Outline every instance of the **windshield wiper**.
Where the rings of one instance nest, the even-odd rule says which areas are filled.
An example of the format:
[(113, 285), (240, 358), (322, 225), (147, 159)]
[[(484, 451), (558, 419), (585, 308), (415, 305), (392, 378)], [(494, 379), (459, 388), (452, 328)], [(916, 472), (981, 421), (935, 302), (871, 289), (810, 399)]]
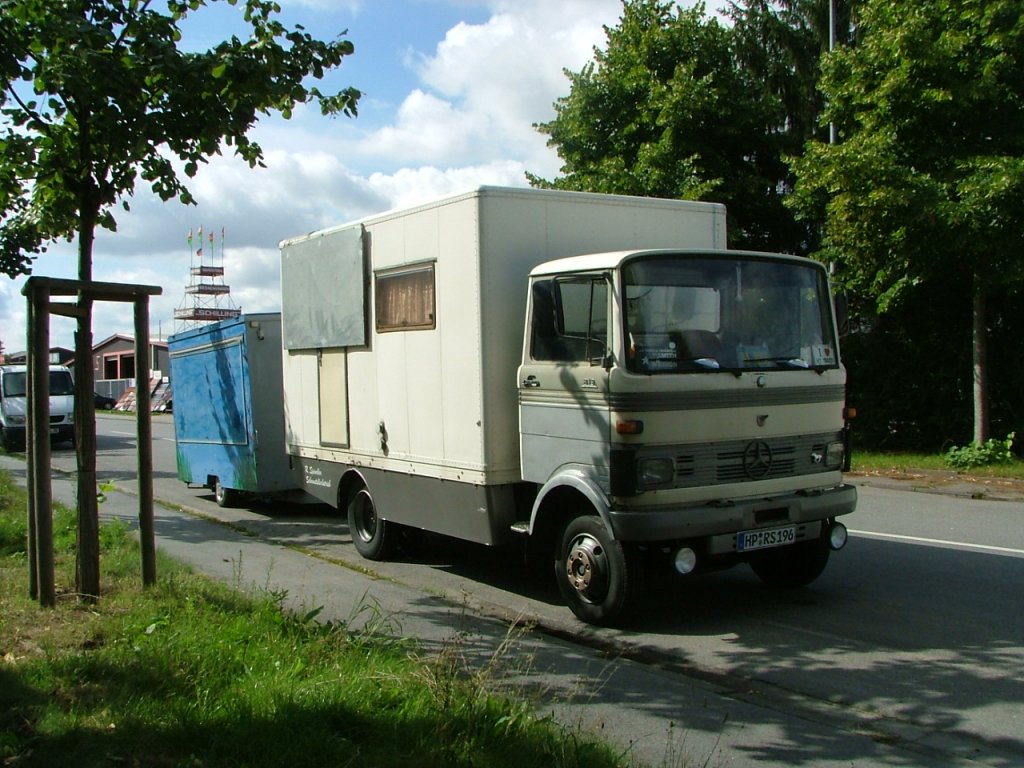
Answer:
[(744, 364), (768, 362), (781, 366), (785, 366), (796, 369), (810, 369), (811, 365), (801, 358), (786, 356), (774, 357), (752, 358), (744, 360)]

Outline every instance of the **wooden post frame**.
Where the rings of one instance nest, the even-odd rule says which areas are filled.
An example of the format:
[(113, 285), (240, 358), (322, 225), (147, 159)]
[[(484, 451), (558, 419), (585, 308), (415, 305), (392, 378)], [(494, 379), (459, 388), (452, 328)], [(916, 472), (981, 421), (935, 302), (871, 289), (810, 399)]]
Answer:
[[(31, 276), (21, 291), (28, 301), (28, 356), (30, 376), (27, 434), (29, 493), (28, 497), (29, 533), (30, 594), (38, 599), (41, 606), (52, 607), (55, 603), (52, 522), (52, 501), (49, 424), (49, 322), (51, 314), (76, 317), (83, 310), (78, 304), (53, 302), (52, 297), (78, 297), (91, 301), (133, 302), (135, 312), (139, 514), (143, 581), (147, 586), (156, 582), (155, 535), (153, 520), (152, 431), (148, 383), (149, 361), (149, 297), (162, 294), (162, 287), (76, 280)], [(92, 392), (82, 392), (76, 379), (75, 397), (92, 397)], [(79, 541), (79, 556), (83, 549), (83, 542)]]

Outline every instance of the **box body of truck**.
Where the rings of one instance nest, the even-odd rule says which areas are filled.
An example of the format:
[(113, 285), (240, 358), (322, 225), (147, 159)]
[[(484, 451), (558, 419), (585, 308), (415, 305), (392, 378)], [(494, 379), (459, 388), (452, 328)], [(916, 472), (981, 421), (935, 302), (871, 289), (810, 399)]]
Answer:
[(206, 325), (171, 336), (168, 341), (170, 359), (178, 475), (182, 482), (212, 488), (219, 504), (229, 506), (247, 494), (268, 494), (286, 491), (295, 486), (285, 450), (281, 360), (281, 325), (279, 313), (254, 313)]
[(287, 449), (304, 490), (347, 511), (353, 541), (364, 557), (383, 558), (393, 550), (396, 530), (420, 528), (494, 546), (524, 533), (542, 561), (553, 562), (563, 595), (578, 617), (597, 623), (612, 621), (633, 601), (648, 561), (667, 559), (680, 574), (747, 561), (769, 582), (801, 584), (815, 577), (846, 533), (834, 518), (853, 510), (857, 493), (840, 478), (845, 452), (845, 375), (839, 357), (827, 275), (820, 264), (798, 257), (726, 251), (724, 207), (713, 204), (551, 191), (484, 187), (476, 191), (282, 242), (283, 367)]
[[(24, 447), (26, 438), (28, 367), (23, 365), (0, 365), (0, 443), (8, 450)], [(52, 364), (49, 368), (49, 379), (50, 437), (52, 442), (74, 442), (74, 386), (71, 371), (66, 367)]]
[(283, 242), (282, 247), (282, 307), (285, 351), (284, 374), (288, 452), (298, 461), (302, 487), (328, 503), (345, 507), (343, 476), (352, 468), (373, 487), (377, 507), (391, 520), (489, 544), (508, 541), (515, 518), (514, 493), (521, 478), (516, 370), (520, 362), (529, 271), (537, 264), (556, 257), (645, 243), (712, 248), (725, 247), (725, 209), (721, 205), (533, 190), (484, 187), (470, 193)]

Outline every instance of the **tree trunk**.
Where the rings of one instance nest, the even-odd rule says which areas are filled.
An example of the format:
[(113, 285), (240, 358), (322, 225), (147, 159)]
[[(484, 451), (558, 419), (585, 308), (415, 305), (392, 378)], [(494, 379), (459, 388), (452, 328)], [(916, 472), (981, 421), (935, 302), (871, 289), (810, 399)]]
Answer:
[(972, 346), (973, 380), (974, 442), (979, 445), (985, 444), (989, 436), (987, 384), (987, 333), (986, 329), (987, 295), (980, 279), (976, 274), (974, 278), (972, 305)]

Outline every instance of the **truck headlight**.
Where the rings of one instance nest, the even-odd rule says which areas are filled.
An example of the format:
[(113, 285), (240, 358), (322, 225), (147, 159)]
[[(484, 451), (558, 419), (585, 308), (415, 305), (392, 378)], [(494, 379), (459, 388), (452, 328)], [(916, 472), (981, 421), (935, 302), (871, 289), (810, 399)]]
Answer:
[(13, 415), (8, 417), (9, 423), (13, 426), (21, 426), (25, 425), (26, 421), (26, 417), (19, 415)]
[(674, 459), (662, 457), (658, 458), (641, 459), (637, 463), (638, 484), (642, 487), (648, 487), (664, 485), (671, 483), (675, 474)]
[(828, 444), (826, 448), (825, 461), (826, 467), (833, 469), (841, 467), (843, 463), (845, 451), (843, 443), (836, 441)]

